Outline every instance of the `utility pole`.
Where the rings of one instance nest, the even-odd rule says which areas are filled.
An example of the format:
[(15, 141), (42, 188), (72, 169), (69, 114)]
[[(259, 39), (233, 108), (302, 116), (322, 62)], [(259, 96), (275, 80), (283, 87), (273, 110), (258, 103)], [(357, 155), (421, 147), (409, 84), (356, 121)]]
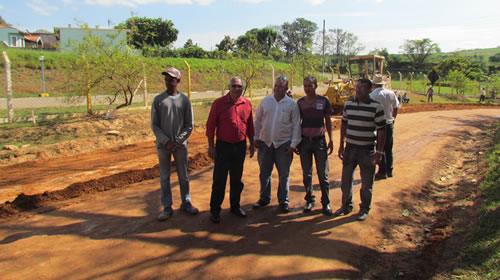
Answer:
[(323, 31), (322, 48), (322, 74), (324, 73), (325, 69), (325, 20), (323, 20)]

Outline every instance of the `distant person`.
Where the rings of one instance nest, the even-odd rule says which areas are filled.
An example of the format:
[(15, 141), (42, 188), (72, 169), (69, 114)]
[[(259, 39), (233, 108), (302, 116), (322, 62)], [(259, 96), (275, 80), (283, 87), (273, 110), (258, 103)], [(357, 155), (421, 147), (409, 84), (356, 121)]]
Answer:
[(386, 120), (385, 119), (383, 106), (375, 100), (371, 99), (369, 95), (372, 85), (370, 80), (366, 79), (360, 79), (356, 85), (356, 93), (355, 97), (351, 97), (344, 105), (343, 115), (341, 123), (340, 142), (338, 153), (339, 157), (343, 162), (341, 185), (342, 195), (342, 206), (335, 213), (336, 216), (348, 215), (353, 209), (353, 177), (355, 169), (359, 164), (361, 179), (361, 184), (360, 195), (361, 199), (360, 210), (357, 216), (357, 220), (362, 221), (367, 219), (371, 206), (375, 169), (377, 163), (379, 163), (382, 157), (385, 139)]
[(274, 164), (278, 172), (279, 181), (277, 195), (280, 210), (284, 213), (289, 213), (289, 182), (290, 168), (293, 158), (293, 154), (301, 140), (300, 117), (300, 112), (296, 103), (286, 94), (288, 89), (288, 78), (281, 76), (276, 79), (272, 94), (262, 99), (257, 109), (255, 119), (255, 147), (258, 148), (258, 161), (260, 168), (260, 199), (252, 206), (255, 208), (263, 207), (269, 204), (271, 200), (271, 193), (272, 173)]
[(405, 92), (402, 97), (402, 102), (404, 103), (408, 103), (410, 102), (410, 98), (408, 97), (406, 92)]
[[(215, 100), (212, 105), (206, 125), (206, 134), (208, 141), (208, 153), (211, 158), (215, 160), (214, 166), (212, 190), (210, 204), (210, 210), (211, 214), (210, 219), (213, 223), (220, 223), (220, 218), (221, 206), (224, 199), (228, 173), (230, 177), (230, 212), (235, 215), (241, 217), (246, 217), (246, 212), (240, 207), (240, 198), (244, 185), (242, 181), (243, 168), (246, 154), (247, 145), (246, 138), (248, 137), (250, 145), (249, 147), (250, 157), (254, 156), (254, 127), (251, 102), (247, 99), (241, 96), (243, 91), (244, 84), (242, 79), (238, 77), (232, 77), (229, 82), (229, 91), (226, 95)], [(214, 145), (214, 135), (217, 139)]]
[(176, 89), (181, 80), (181, 74), (179, 70), (172, 67), (161, 73), (164, 75), (167, 90), (155, 97), (152, 105), (151, 122), (151, 126), (156, 138), (156, 146), (159, 160), (160, 170), (161, 202), (164, 209), (160, 214), (158, 218), (159, 221), (164, 221), (168, 219), (173, 215), (172, 202), (172, 195), (170, 181), (171, 169), (171, 157), (174, 157), (179, 184), (182, 204), (180, 208), (181, 210), (193, 215), (198, 213), (198, 209), (192, 205), (189, 187), (187, 149), (187, 139), (191, 135), (193, 128), (193, 112), (191, 103), (188, 97)]
[(427, 101), (428, 103), (431, 102), (431, 103), (433, 102), (433, 98), (434, 92), (432, 85), (431, 85), (428, 90), (427, 93), (427, 97), (428, 97)]
[(372, 83), (374, 90), (370, 94), (370, 98), (380, 103), (384, 108), (386, 123), (386, 130), (385, 145), (384, 145), (382, 158), (379, 164), (379, 169), (375, 176), (377, 180), (385, 179), (393, 176), (393, 141), (394, 125), (400, 104), (394, 92), (383, 87), (385, 83), (383, 79), (382, 75), (375, 75)]
[[(303, 175), (303, 182), (306, 194), (304, 198), (306, 203), (303, 211), (307, 213), (311, 211), (315, 203), (315, 197), (313, 193), (312, 179), (313, 171), (313, 156), (315, 161), (316, 171), (318, 176), (322, 197), (321, 195), (322, 210), (325, 215), (332, 215), (332, 210), (330, 206), (329, 191), (330, 185), (328, 176), (329, 170), (329, 166), (328, 157), (333, 151), (332, 130), (331, 115), (333, 111), (330, 102), (326, 97), (316, 94), (317, 84), (317, 79), (312, 76), (307, 76), (303, 82), (303, 87), (306, 95), (298, 100), (297, 104), (300, 110), (302, 134), (302, 140), (298, 147), (301, 163)], [(328, 142), (326, 141), (325, 132), (328, 134)]]
[(480, 97), (479, 101), (480, 103), (485, 101), (486, 93), (486, 91), (484, 87), (481, 89)]

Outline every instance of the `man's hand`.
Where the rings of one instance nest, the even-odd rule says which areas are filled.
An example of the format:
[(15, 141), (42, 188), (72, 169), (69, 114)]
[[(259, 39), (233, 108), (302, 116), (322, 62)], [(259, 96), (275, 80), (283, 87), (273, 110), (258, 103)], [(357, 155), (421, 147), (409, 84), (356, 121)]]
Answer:
[(252, 158), (254, 154), (255, 150), (255, 144), (253, 143), (251, 143), (249, 149), (249, 157)]
[(208, 150), (208, 154), (211, 159), (214, 160), (215, 160), (216, 153), (215, 146), (211, 145), (213, 146), (209, 146)]
[(338, 152), (338, 156), (342, 161), (344, 157), (344, 155), (343, 157), (344, 153), (344, 148), (342, 144), (341, 146), (339, 146)]
[(289, 146), (287, 149), (286, 154), (289, 155), (293, 155), (293, 153), (298, 149), (294, 148), (293, 148)]
[(261, 146), (261, 145), (265, 145), (265, 143), (261, 140), (255, 140), (254, 143), (255, 148), (259, 149)]
[(168, 140), (166, 144), (164, 146), (167, 151), (171, 153), (175, 152), (177, 149), (177, 148), (174, 142), (170, 140)]
[(328, 144), (328, 155), (331, 155), (333, 151), (334, 145), (333, 146), (333, 142), (331, 139)]
[(382, 157), (381, 154), (377, 153), (375, 153), (370, 156), (370, 160), (371, 162), (374, 166), (380, 163)]

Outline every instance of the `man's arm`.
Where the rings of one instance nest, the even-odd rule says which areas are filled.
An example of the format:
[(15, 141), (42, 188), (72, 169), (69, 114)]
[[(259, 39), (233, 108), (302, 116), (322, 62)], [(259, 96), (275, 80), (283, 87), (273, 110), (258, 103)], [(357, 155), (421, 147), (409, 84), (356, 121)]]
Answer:
[(346, 136), (347, 126), (347, 121), (342, 120), (341, 123), (340, 136), (340, 140), (338, 152), (338, 157), (342, 160), (343, 160), (344, 148), (344, 144)]
[(217, 124), (217, 108), (216, 110), (217, 104), (218, 103), (214, 102), (211, 107), (210, 111), (209, 116), (206, 123), (206, 134), (208, 142), (208, 155), (213, 159), (215, 159), (215, 146), (214, 142), (215, 132)]
[(155, 100), (152, 105), (151, 114), (151, 126), (152, 130), (155, 135), (156, 138), (161, 145), (165, 145), (170, 139), (169, 138), (163, 131), (160, 126), (159, 114), (157, 106), (158, 106), (156, 100)]
[(292, 117), (291, 115), (292, 125), (292, 136), (291, 143), (289, 149), (286, 153), (291, 153), (290, 154), (294, 152), (301, 141), (302, 140), (301, 135), (301, 127), (300, 120), (301, 122), (300, 111), (298, 106), (294, 101), (293, 103), (294, 107), (292, 111)]
[(254, 121), (254, 144), (255, 148), (259, 148), (261, 144), (262, 141), (259, 138), (261, 133), (262, 123), (263, 105), (262, 100), (258, 106), (258, 107), (256, 111), (256, 115)]
[(328, 155), (332, 154), (334, 146), (333, 144), (332, 131), (331, 113), (326, 113), (325, 116), (325, 124), (327, 133), (329, 138), (328, 147)]
[(186, 107), (184, 111), (185, 112), (183, 117), (184, 119), (184, 126), (179, 134), (179, 135), (176, 140), (176, 142), (180, 144), (187, 140), (191, 134), (194, 126), (194, 121), (192, 105), (188, 98), (186, 96), (186, 101), (183, 106), (187, 106)]

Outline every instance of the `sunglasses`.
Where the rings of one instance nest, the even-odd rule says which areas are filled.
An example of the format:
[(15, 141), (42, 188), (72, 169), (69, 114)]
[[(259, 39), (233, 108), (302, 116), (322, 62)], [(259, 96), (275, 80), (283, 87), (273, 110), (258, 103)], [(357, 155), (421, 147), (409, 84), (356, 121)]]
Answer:
[(231, 87), (236, 88), (241, 88), (244, 86), (240, 85), (234, 84), (232, 85), (231, 86)]

